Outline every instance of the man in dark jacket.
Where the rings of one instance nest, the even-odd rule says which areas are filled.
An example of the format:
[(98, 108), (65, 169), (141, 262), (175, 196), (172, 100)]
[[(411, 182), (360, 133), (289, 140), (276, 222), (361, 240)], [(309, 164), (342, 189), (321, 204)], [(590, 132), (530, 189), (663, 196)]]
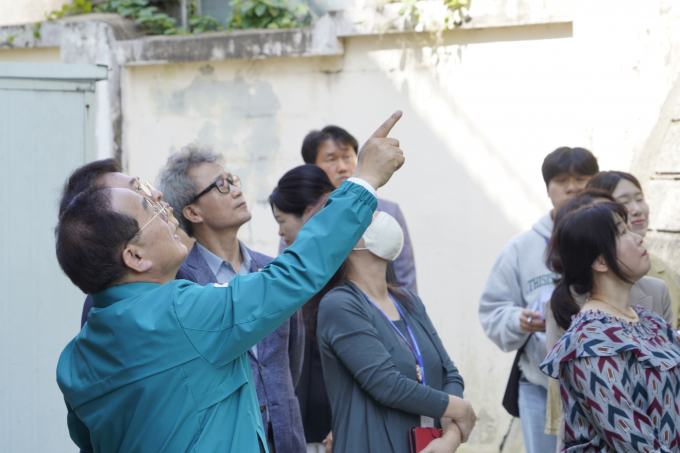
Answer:
[[(176, 208), (176, 214), (181, 228), (190, 236), (196, 238), (196, 243), (182, 265), (176, 279), (184, 279), (204, 285), (211, 283), (227, 284), (238, 274), (247, 274), (259, 271), (273, 259), (249, 249), (237, 237), (239, 228), (250, 220), (252, 216), (241, 191), (241, 182), (238, 177), (227, 172), (221, 164), (221, 157), (208, 148), (191, 144), (171, 156), (159, 177), (159, 185), (169, 203)], [(301, 316), (297, 313), (247, 352), (254, 380), (269, 451), (305, 453), (306, 446), (298, 402), (294, 390), (301, 373), (304, 338)]]
[[(357, 165), (358, 142), (350, 133), (340, 127), (329, 125), (320, 130), (311, 131), (304, 139), (302, 147), (302, 156), (305, 163), (319, 166), (326, 172), (333, 184), (337, 187), (345, 180), (351, 177)], [(392, 262), (393, 278), (397, 284), (417, 294), (416, 272), (412, 245), (404, 216), (396, 203), (378, 198), (378, 211), (384, 211), (396, 219), (404, 232), (404, 243), (402, 251), (396, 259)], [(388, 274), (388, 281), (392, 280)], [(286, 248), (285, 244), (280, 251)]]

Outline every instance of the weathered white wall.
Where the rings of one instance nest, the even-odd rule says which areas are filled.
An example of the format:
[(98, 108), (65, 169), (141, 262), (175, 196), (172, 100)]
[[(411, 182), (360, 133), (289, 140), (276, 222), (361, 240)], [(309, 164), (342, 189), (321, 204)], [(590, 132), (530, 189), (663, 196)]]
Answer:
[(29, 23), (44, 21), (47, 13), (56, 10), (60, 10), (63, 4), (71, 3), (71, 0), (0, 0), (0, 26)]
[[(481, 17), (483, 8), (503, 4), (510, 20), (528, 7), (537, 15), (545, 5), (568, 4), (573, 22), (566, 23), (445, 32), (440, 43), (429, 33), (344, 38), (345, 55), (329, 57), (275, 58), (145, 66), (127, 66), (123, 71), (123, 158), (128, 172), (153, 181), (168, 155), (194, 139), (213, 143), (226, 154), (230, 170), (242, 176), (254, 219), (242, 230), (242, 238), (255, 249), (274, 255), (278, 243), (277, 228), (266, 201), (281, 174), (302, 162), (299, 152), (302, 138), (311, 129), (333, 123), (348, 128), (361, 142), (396, 108), (405, 112), (393, 135), (401, 140), (408, 163), (379, 194), (400, 204), (407, 218), (416, 254), (420, 292), (449, 351), (467, 381), (467, 393), (479, 415), (478, 428), (463, 452), (495, 452), (510, 420), (499, 405), (513, 355), (503, 354), (484, 336), (476, 316), (479, 294), (497, 254), (510, 237), (530, 227), (550, 207), (539, 171), (544, 155), (559, 146), (587, 146), (599, 157), (602, 169), (636, 170), (629, 165), (648, 140), (670, 88), (680, 74), (680, 4), (675, 0), (600, 0), (596, 2), (581, 0), (475, 0), (472, 16)], [(0, 61), (78, 61), (89, 58), (85, 43), (104, 33), (101, 26), (73, 27), (56, 43), (63, 48), (7, 49), (0, 39)], [(63, 2), (0, 0), (0, 25), (35, 21)], [(97, 141), (102, 158), (113, 148), (109, 124), (98, 128)], [(65, 430), (64, 413), (35, 420), (49, 431)], [(97, 91), (98, 122), (107, 119), (98, 113), (116, 98), (114, 89)], [(94, 62), (115, 66), (108, 46)], [(75, 321), (59, 332), (66, 337), (78, 333)], [(22, 398), (14, 389), (6, 390), (7, 398)], [(43, 8), (32, 16), (25, 12), (33, 8)], [(47, 39), (49, 26), (43, 26), (43, 40)], [(70, 451), (62, 443), (54, 451)]]
[(540, 172), (543, 156), (559, 146), (584, 146), (594, 151), (603, 169), (628, 169), (635, 148), (646, 140), (680, 66), (680, 4), (664, 0), (641, 2), (606, 0), (591, 2), (573, 1), (573, 27), (568, 24), (445, 32), (442, 46), (434, 46), (432, 36), (408, 34), (346, 38), (344, 56), (256, 60), (127, 67), (123, 85), (123, 149), (128, 172), (152, 179), (169, 154), (194, 139), (213, 143), (226, 154), (229, 170), (242, 176), (253, 217), (240, 236), (253, 248), (272, 255), (278, 246), (277, 228), (266, 200), (281, 174), (302, 162), (299, 150), (303, 136), (310, 130), (330, 123), (344, 126), (362, 142), (393, 110), (403, 109), (404, 117), (394, 130), (407, 156), (406, 164), (379, 196), (399, 202), (406, 216), (415, 248), (420, 292), (448, 350), (467, 381), (467, 393), (479, 415), (478, 427), (464, 451), (496, 451), (510, 419), (499, 406), (513, 355), (503, 354), (484, 335), (477, 319), (478, 297), (497, 254), (512, 236), (530, 227), (550, 207)]

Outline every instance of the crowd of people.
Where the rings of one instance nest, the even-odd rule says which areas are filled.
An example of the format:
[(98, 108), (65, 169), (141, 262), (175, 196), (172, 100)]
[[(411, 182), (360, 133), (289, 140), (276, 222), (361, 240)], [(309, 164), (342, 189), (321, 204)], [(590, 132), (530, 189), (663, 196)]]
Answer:
[(680, 317), (680, 287), (675, 273), (658, 257), (648, 254), (643, 239), (648, 230), (650, 209), (638, 180), (631, 174), (619, 171), (600, 171), (596, 157), (587, 149), (562, 147), (547, 155), (542, 166), (543, 177), (553, 209), (537, 221), (530, 230), (515, 237), (503, 249), (489, 276), (480, 301), (479, 316), (486, 335), (504, 351), (517, 351), (502, 404), (513, 415), (520, 417), (526, 453), (565, 452), (680, 452), (680, 435), (675, 431), (680, 415), (676, 399), (680, 381), (680, 347), (676, 331)]
[[(477, 420), (471, 402), (464, 398), (464, 380), (442, 343), (418, 293), (413, 249), (404, 216), (396, 203), (377, 198), (377, 192), (405, 162), (398, 140), (387, 136), (402, 114), (396, 111), (361, 147), (349, 132), (335, 125), (311, 132), (301, 141), (302, 164), (285, 173), (268, 199), (282, 239), (276, 259), (251, 249), (238, 238), (239, 229), (251, 220), (242, 182), (211, 147), (192, 143), (170, 156), (153, 184), (125, 174), (113, 159), (92, 162), (74, 171), (64, 186), (56, 232), (56, 254), (63, 271), (86, 295), (79, 332), (60, 356), (56, 379), (65, 397), (69, 435), (82, 452), (177, 452), (182, 451), (312, 453), (397, 452), (451, 453), (468, 440)], [(514, 415), (520, 416), (527, 453), (598, 451), (680, 452), (676, 396), (680, 383), (680, 347), (675, 333), (680, 313), (680, 289), (670, 266), (647, 254), (642, 239), (647, 230), (649, 211), (638, 180), (626, 172), (599, 172), (597, 160), (587, 149), (564, 147), (547, 155), (542, 172), (553, 208), (528, 231), (514, 238), (501, 252), (481, 296), (479, 315), (485, 333), (504, 351), (518, 350), (503, 404)]]

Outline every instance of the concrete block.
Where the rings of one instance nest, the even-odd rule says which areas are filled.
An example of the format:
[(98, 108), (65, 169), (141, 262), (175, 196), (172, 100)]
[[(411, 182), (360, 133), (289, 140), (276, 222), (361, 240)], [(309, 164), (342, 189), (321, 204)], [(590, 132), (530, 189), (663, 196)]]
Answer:
[(677, 172), (680, 178), (680, 118), (679, 121), (672, 121), (669, 125), (663, 141), (661, 151), (657, 163), (657, 171), (664, 172)]
[(645, 195), (650, 202), (652, 209), (650, 223), (650, 228), (672, 231), (680, 231), (680, 181), (670, 180), (654, 180), (649, 182), (647, 190)]

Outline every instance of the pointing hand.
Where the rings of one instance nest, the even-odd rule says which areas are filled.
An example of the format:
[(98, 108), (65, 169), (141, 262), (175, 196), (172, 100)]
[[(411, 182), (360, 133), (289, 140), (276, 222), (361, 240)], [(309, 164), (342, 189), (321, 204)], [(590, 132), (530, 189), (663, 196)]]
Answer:
[(391, 177), (404, 163), (405, 159), (402, 151), (399, 147), (399, 140), (387, 137), (391, 130), (401, 117), (403, 112), (397, 110), (378, 128), (361, 148), (359, 152), (357, 166), (353, 176), (360, 178), (367, 182), (377, 189), (385, 185)]

